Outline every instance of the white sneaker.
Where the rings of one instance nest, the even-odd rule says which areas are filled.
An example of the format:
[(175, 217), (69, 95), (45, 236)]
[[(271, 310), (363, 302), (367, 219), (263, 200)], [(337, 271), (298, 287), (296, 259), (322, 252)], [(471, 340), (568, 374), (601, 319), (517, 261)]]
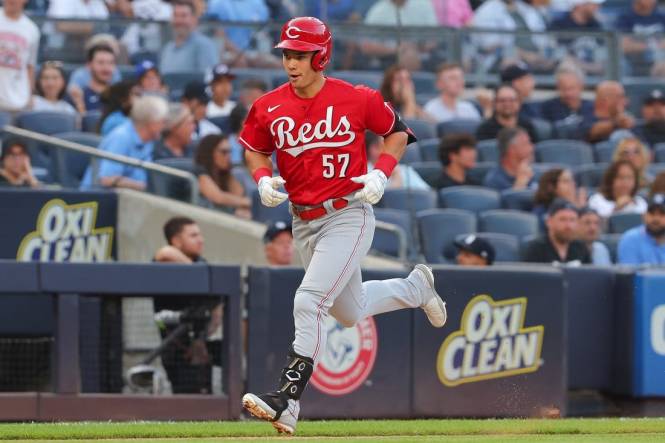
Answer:
[[(258, 396), (254, 394), (248, 393), (243, 396), (242, 401), (244, 408), (248, 410), (253, 416), (270, 422), (273, 426), (280, 434), (284, 433), (289, 435), (293, 435), (295, 431), (300, 408), (298, 400), (288, 399), (285, 408), (281, 409), (281, 398), (275, 396), (275, 393), (269, 393)], [(282, 414), (277, 413), (280, 408)], [(277, 419), (274, 418), (279, 415)]]
[(445, 325), (447, 318), (447, 313), (445, 303), (438, 294), (435, 289), (434, 278), (431, 268), (423, 264), (417, 264), (414, 269), (407, 278), (410, 279), (423, 294), (423, 303), (421, 306), (431, 324), (436, 328), (440, 328)]

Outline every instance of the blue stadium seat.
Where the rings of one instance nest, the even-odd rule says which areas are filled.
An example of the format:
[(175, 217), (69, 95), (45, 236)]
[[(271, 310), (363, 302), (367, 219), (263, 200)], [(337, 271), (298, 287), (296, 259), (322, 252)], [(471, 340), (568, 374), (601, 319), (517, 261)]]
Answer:
[(412, 163), (411, 165), (414, 169), (428, 184), (432, 185), (442, 173), (442, 165), (437, 161), (429, 161), (425, 162)]
[(415, 90), (420, 94), (429, 94), (438, 95), (438, 92), (436, 88), (436, 76), (434, 73), (423, 71), (416, 71), (411, 73), (412, 80), (415, 86)]
[(218, 117), (214, 117), (208, 118), (209, 121), (215, 125), (221, 130), (223, 134), (229, 134), (230, 132), (230, 117), (228, 116), (220, 116)]
[(264, 206), (261, 202), (257, 188), (251, 193), (252, 203), (251, 211), (253, 220), (265, 223), (272, 221), (291, 220), (292, 217), (289, 211), (289, 206), (287, 202), (284, 203), (272, 208)]
[[(182, 201), (189, 201), (191, 193), (189, 182), (178, 177), (171, 176), (151, 171), (148, 172), (148, 189), (155, 194), (171, 198)], [(192, 158), (168, 158), (155, 161), (161, 165), (171, 167), (188, 172), (193, 173), (195, 169)]]
[(44, 111), (32, 111), (19, 114), (16, 118), (16, 125), (21, 128), (37, 132), (42, 134), (51, 135), (63, 132), (72, 132), (78, 130), (78, 125), (77, 116), (67, 113)]
[(648, 166), (647, 170), (649, 174), (655, 177), (656, 176), (664, 171), (665, 171), (665, 163), (653, 163)]
[(444, 122), (437, 124), (437, 133), (439, 137), (443, 137), (444, 135), (461, 133), (464, 134), (475, 135), (477, 129), (481, 122), (479, 120), (467, 119), (455, 119)]
[(497, 143), (497, 139), (491, 139), (487, 140), (478, 141), (477, 145), (478, 157), (478, 161), (488, 162), (486, 161), (499, 162), (499, 155)]
[(483, 183), (485, 177), (490, 170), (496, 168), (497, 164), (494, 162), (477, 162), (475, 166), (467, 172), (468, 176), (476, 183)]
[(616, 147), (615, 143), (608, 140), (601, 142), (595, 144), (593, 148), (594, 150), (595, 161), (598, 163), (611, 163), (614, 152)]
[(0, 128), (1, 128), (8, 124), (11, 124), (13, 119), (11, 114), (10, 114), (6, 112), (0, 112)]
[[(81, 181), (90, 162), (90, 157), (84, 154), (65, 149), (52, 148), (52, 154), (54, 155), (57, 168), (56, 177), (58, 182), (65, 187), (78, 188)], [(97, 148), (101, 140), (100, 135), (84, 132), (68, 132), (62, 133), (54, 134), (55, 137), (90, 147)]]
[(535, 215), (523, 211), (506, 209), (499, 209), (486, 211), (480, 214), (478, 220), (479, 224), (478, 228), (479, 232), (488, 232), (509, 234), (521, 238), (525, 236), (538, 234), (539, 230), (538, 223), (538, 219)]
[(456, 237), (460, 235), (467, 235), (476, 231), (476, 217), (472, 212), (458, 209), (433, 209), (417, 212), (417, 220), (419, 228), (422, 251), (428, 263), (445, 263), (449, 261), (453, 261), (456, 254), (456, 251), (453, 243)]
[[(516, 236), (508, 234), (483, 232), (484, 233), (477, 233), (476, 236), (489, 242), (495, 248), (495, 262), (516, 262), (520, 261), (520, 242)], [(461, 235), (456, 237), (456, 241), (462, 241), (465, 236)]]
[(665, 163), (665, 143), (658, 143), (653, 146), (654, 156), (654, 162), (657, 163)]
[(393, 209), (397, 209), (410, 211), (419, 211), (436, 207), (437, 198), (435, 192), (426, 190), (402, 189), (387, 189), (379, 203), (379, 207)]
[[(417, 254), (417, 244), (414, 240), (412, 218), (408, 212), (403, 210), (380, 208), (375, 208), (374, 213), (377, 220), (396, 225), (402, 229), (405, 235), (407, 246), (407, 256), (410, 258), (415, 258)], [(397, 240), (395, 236), (385, 231), (380, 233), (377, 229), (372, 246), (389, 255), (398, 256), (398, 248), (394, 247)], [(382, 237), (377, 240), (378, 236)]]
[(608, 233), (615, 234), (621, 234), (630, 229), (637, 226), (643, 224), (643, 218), (641, 214), (633, 213), (620, 213), (611, 215), (608, 219)]
[(191, 82), (196, 81), (204, 81), (204, 73), (199, 71), (193, 71), (191, 72), (176, 72), (163, 74), (162, 77), (163, 82), (168, 86), (170, 91), (175, 93), (175, 98), (179, 100), (186, 85)]
[(548, 140), (552, 139), (553, 135), (553, 130), (552, 125), (549, 121), (542, 119), (537, 118), (533, 118), (531, 121), (539, 141)]
[(536, 144), (536, 157), (538, 162), (549, 163), (559, 163), (571, 166), (576, 166), (586, 164), (593, 163), (593, 151), (590, 145), (584, 142), (576, 140), (559, 140), (548, 140), (540, 142)]
[(420, 150), (420, 142), (416, 142), (409, 145), (407, 147), (404, 154), (400, 160), (400, 163), (407, 164), (411, 164), (416, 163), (422, 161)]
[(479, 213), (487, 210), (498, 209), (501, 207), (501, 202), (500, 195), (496, 190), (479, 186), (456, 186), (454, 187), (444, 188), (439, 191), (439, 195), (441, 206), (445, 208), (452, 208), (468, 210), (475, 213)]
[(434, 124), (427, 121), (416, 119), (404, 119), (405, 123), (408, 127), (412, 129), (418, 139), (421, 140), (428, 139), (436, 137), (436, 128)]
[(242, 184), (246, 195), (250, 195), (256, 188), (257, 190), (257, 185), (253, 178), (246, 167), (242, 166), (234, 166), (231, 172), (236, 179)]
[(526, 211), (530, 212), (533, 208), (534, 202), (535, 191), (531, 189), (517, 190), (509, 189), (501, 192), (501, 202), (502, 208)]
[(555, 122), (553, 126), (553, 135), (558, 139), (581, 140), (584, 136), (584, 135), (580, 126), (580, 121), (574, 120), (560, 120)]
[(616, 263), (618, 262), (617, 251), (619, 242), (621, 238), (622, 234), (604, 234), (600, 236), (600, 241), (606, 245), (609, 251), (612, 262)]
[(101, 111), (90, 111), (81, 116), (81, 129), (83, 132), (94, 133), (98, 133), (98, 128), (101, 117)]
[(340, 70), (334, 72), (332, 75), (336, 78), (343, 80), (354, 85), (364, 85), (374, 89), (380, 89), (382, 78), (382, 73), (374, 71), (350, 71)]
[(575, 180), (578, 186), (583, 186), (589, 188), (597, 188), (601, 184), (603, 176), (609, 164), (605, 163), (597, 163), (593, 164), (583, 165), (573, 168)]
[(427, 139), (423, 139), (418, 141), (422, 161), (428, 162), (429, 161), (439, 161), (439, 152), (440, 138), (429, 138)]

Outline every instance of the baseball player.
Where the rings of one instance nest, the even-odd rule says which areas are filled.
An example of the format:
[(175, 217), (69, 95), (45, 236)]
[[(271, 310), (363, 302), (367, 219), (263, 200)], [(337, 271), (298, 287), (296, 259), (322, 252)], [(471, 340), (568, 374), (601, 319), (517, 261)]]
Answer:
[[(294, 434), (300, 408), (299, 400), (310, 377), (326, 346), (325, 318), (330, 314), (346, 328), (369, 316), (405, 308), (422, 308), (433, 326), (442, 327), (446, 320), (445, 304), (435, 291), (433, 274), (427, 266), (418, 264), (406, 279), (362, 282), (360, 264), (371, 246), (375, 225), (372, 205), (381, 200), (387, 180), (409, 143), (417, 139), (379, 92), (363, 86), (355, 86), (340, 80), (324, 76), (323, 71), (330, 61), (332, 49), (332, 36), (327, 26), (316, 17), (300, 17), (289, 20), (282, 28), (280, 41), (276, 47), (283, 50), (283, 66), (288, 76), (288, 82), (259, 98), (250, 109), (239, 139), (245, 148), (246, 162), (258, 185), (261, 202), (268, 207), (274, 207), (288, 200), (293, 218), (294, 243), (307, 270), (294, 298), (295, 337), (276, 391), (258, 395), (249, 393), (243, 396), (243, 405), (252, 415), (271, 422), (280, 433)], [(384, 148), (372, 171), (368, 173), (364, 141), (365, 130), (370, 130), (385, 138)], [(274, 151), (281, 176), (272, 176), (273, 167), (271, 157)], [(287, 193), (278, 190), (283, 184)]]

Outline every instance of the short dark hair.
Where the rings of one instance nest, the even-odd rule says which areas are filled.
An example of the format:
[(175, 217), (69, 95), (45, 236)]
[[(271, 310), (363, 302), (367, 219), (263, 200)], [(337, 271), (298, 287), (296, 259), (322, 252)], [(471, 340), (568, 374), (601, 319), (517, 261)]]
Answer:
[(182, 231), (185, 226), (193, 224), (196, 224), (196, 222), (190, 218), (182, 216), (179, 216), (170, 218), (164, 225), (163, 230), (165, 238), (167, 243), (171, 244), (171, 239)]
[(177, 6), (184, 6), (189, 7), (193, 15), (196, 15), (196, 9), (192, 0), (171, 0), (172, 7), (174, 8)]
[(522, 133), (529, 133), (523, 128), (518, 126), (513, 128), (509, 128), (505, 127), (500, 130), (497, 136), (497, 143), (499, 154), (500, 159), (502, 159), (506, 156), (509, 147), (512, 143), (516, 137)]
[(100, 44), (92, 47), (88, 50), (87, 55), (87, 62), (91, 62), (94, 58), (95, 54), (98, 52), (106, 52), (111, 53), (114, 57), (115, 60), (116, 55), (111, 46), (104, 44)]
[(20, 147), (25, 154), (29, 157), (30, 155), (28, 150), (27, 143), (24, 138), (16, 137), (11, 137), (6, 139), (2, 143), (2, 151), (0, 155), (0, 162), (6, 158), (9, 153), (10, 148), (16, 146)]
[(476, 148), (476, 139), (473, 135), (460, 133), (456, 134), (449, 134), (443, 137), (442, 138), (439, 145), (439, 157), (441, 162), (444, 166), (448, 166), (450, 163), (450, 155), (458, 153), (464, 147)]
[(463, 70), (462, 65), (457, 63), (449, 62), (445, 62), (440, 64), (439, 64), (436, 69), (435, 74), (437, 76), (443, 72), (446, 71), (454, 69), (459, 69)]

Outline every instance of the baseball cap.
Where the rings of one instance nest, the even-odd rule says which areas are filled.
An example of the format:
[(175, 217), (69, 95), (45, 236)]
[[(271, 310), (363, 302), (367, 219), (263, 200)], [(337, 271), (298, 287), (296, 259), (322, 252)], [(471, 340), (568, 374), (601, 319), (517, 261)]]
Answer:
[(203, 82), (197, 81), (192, 81), (185, 86), (182, 96), (182, 98), (187, 100), (196, 99), (201, 102), (206, 104), (211, 100), (207, 91), (207, 86)]
[(135, 76), (137, 80), (142, 78), (145, 73), (151, 70), (159, 71), (155, 63), (149, 60), (143, 60), (135, 65)]
[(279, 220), (280, 221), (274, 221), (269, 224), (267, 229), (263, 237), (264, 243), (268, 243), (275, 239), (279, 234), (283, 232), (287, 232), (292, 233), (292, 226), (290, 222), (283, 221)]
[(662, 211), (660, 212), (665, 212), (665, 194), (658, 193), (651, 196), (648, 201), (648, 207), (647, 211), (650, 212), (657, 210)]
[(470, 234), (462, 239), (454, 241), (454, 245), (461, 250), (464, 250), (486, 259), (488, 266), (493, 263), (495, 256), (495, 251), (493, 246), (487, 241), (472, 234)]
[(553, 216), (558, 212), (562, 210), (571, 210), (575, 212), (575, 213), (579, 215), (579, 210), (574, 204), (567, 200), (560, 198), (556, 198), (550, 205), (548, 209), (547, 216)]
[(210, 70), (206, 73), (205, 78), (205, 82), (208, 84), (212, 83), (220, 79), (225, 78), (233, 79), (236, 78), (236, 75), (232, 73), (228, 65), (221, 63), (216, 65)]
[(526, 64), (522, 63), (517, 63), (506, 66), (506, 67), (500, 71), (500, 76), (502, 83), (509, 83), (524, 76), (532, 74), (531, 72)]
[(665, 103), (665, 92), (661, 89), (658, 88), (651, 90), (649, 94), (644, 98), (643, 103), (644, 104), (646, 105), (656, 103), (656, 102)]

